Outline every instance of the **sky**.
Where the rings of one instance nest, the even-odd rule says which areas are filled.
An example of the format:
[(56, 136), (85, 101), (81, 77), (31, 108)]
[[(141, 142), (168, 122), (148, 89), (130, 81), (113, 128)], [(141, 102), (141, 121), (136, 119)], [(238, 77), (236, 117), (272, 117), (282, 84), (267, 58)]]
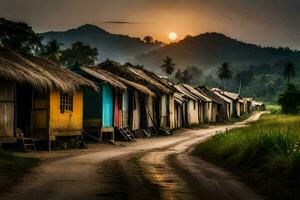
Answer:
[(289, 47), (293, 49), (300, 49), (300, 1), (298, 0), (0, 0), (0, 16), (12, 20), (25, 22), (31, 25), (36, 32), (59, 31), (77, 27), (84, 24), (94, 24), (110, 32), (128, 35), (135, 37), (143, 37), (146, 35), (150, 35), (157, 39), (169, 43), (168, 34), (173, 31), (178, 34), (178, 41), (188, 35), (197, 35), (206, 32), (220, 32), (236, 39), (265, 46), (277, 46)]

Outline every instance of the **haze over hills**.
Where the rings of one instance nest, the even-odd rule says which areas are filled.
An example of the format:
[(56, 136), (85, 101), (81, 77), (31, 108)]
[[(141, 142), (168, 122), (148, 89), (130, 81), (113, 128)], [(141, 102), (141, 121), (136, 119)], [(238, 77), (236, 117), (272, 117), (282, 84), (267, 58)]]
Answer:
[(162, 60), (167, 56), (172, 57), (178, 68), (185, 68), (188, 66), (197, 66), (203, 70), (215, 68), (225, 62), (229, 62), (234, 68), (238, 68), (254, 64), (260, 64), (267, 63), (272, 64), (281, 60), (284, 61), (290, 61), (296, 64), (300, 62), (300, 51), (293, 51), (287, 48), (279, 48), (261, 47), (257, 45), (245, 43), (231, 38), (219, 33), (205, 33), (194, 37), (188, 36), (177, 43), (170, 44), (150, 52), (139, 55), (134, 59), (134, 62), (144, 65), (148, 68), (157, 69), (162, 64)]
[(128, 36), (110, 33), (94, 25), (87, 24), (76, 28), (59, 32), (48, 32), (39, 34), (44, 37), (44, 42), (55, 39), (64, 44), (64, 48), (68, 47), (74, 42), (81, 41), (97, 48), (99, 53), (98, 60), (100, 62), (108, 58), (123, 63), (129, 61), (135, 64), (143, 65), (147, 68), (154, 71), (160, 71), (159, 66), (161, 66), (163, 59), (167, 56), (172, 57), (177, 67), (183, 69), (189, 66), (195, 66), (200, 68), (204, 71), (214, 69), (219, 66), (224, 62), (228, 62), (237, 70), (249, 65), (267, 63), (272, 64), (281, 60), (292, 61), (297, 67), (300, 62), (300, 52), (291, 50), (287, 48), (276, 48), (262, 47), (257, 45), (245, 43), (231, 38), (219, 33), (206, 33), (195, 36), (188, 36), (184, 39), (178, 42), (167, 45), (160, 43), (146, 43), (139, 38), (135, 38)]
[(65, 31), (57, 32), (52, 31), (39, 34), (43, 37), (43, 42), (55, 39), (60, 42), (64, 44), (63, 48), (67, 48), (73, 43), (80, 41), (88, 44), (93, 47), (97, 48), (99, 53), (98, 60), (101, 61), (107, 58), (115, 60), (119, 62), (124, 62), (128, 61), (133, 57), (138, 54), (142, 52), (147, 52), (155, 49), (160, 47), (162, 43), (150, 44), (146, 43), (139, 38), (135, 38), (123, 35), (115, 34), (110, 33), (94, 25), (87, 24), (76, 28)]
[[(216, 70), (222, 63), (227, 62), (230, 64), (233, 78), (227, 83), (230, 89), (237, 92), (241, 83), (243, 85), (242, 94), (245, 96), (251, 96), (261, 100), (272, 102), (276, 102), (280, 93), (284, 91), (285, 85), (285, 81), (282, 76), (283, 68), (286, 62), (292, 62), (294, 65), (298, 74), (300, 73), (300, 52), (291, 50), (287, 48), (279, 48), (263, 47), (236, 40), (219, 33), (206, 33), (195, 36), (188, 36), (184, 39), (178, 42), (167, 45), (160, 43), (146, 43), (139, 38), (133, 38), (128, 36), (115, 34), (110, 33), (94, 25), (84, 25), (77, 28), (68, 30), (63, 32), (50, 32), (39, 34), (44, 37), (44, 42), (55, 39), (64, 44), (64, 48), (69, 47), (74, 42), (81, 41), (97, 48), (99, 53), (98, 63), (108, 58), (122, 63), (130, 61), (134, 64), (144, 65), (148, 69), (162, 75), (160, 67), (166, 56), (171, 57), (176, 65), (176, 69), (184, 69), (190, 66), (195, 66), (201, 69), (204, 73), (200, 78), (196, 80), (197, 84), (203, 84), (212, 87), (218, 87), (222, 86), (222, 82), (216, 77)], [(294, 82), (300, 82), (298, 78)]]

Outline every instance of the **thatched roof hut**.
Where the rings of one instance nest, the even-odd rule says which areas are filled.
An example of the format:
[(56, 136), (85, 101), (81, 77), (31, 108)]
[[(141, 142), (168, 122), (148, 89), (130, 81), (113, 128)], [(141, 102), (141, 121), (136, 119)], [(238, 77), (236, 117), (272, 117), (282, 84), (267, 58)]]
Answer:
[(19, 82), (24, 82), (28, 83), (38, 90), (45, 90), (54, 88), (64, 93), (74, 93), (79, 87), (84, 86), (89, 87), (97, 91), (97, 87), (90, 81), (74, 73), (69, 70), (46, 59), (19, 53), (6, 49), (0, 48), (0, 77), (4, 79), (13, 80)]
[(195, 95), (201, 99), (202, 101), (211, 102), (212, 100), (203, 94), (202, 93), (202, 92), (195, 89), (191, 86), (186, 84), (182, 84), (183, 87), (187, 89), (187, 90)]
[(132, 65), (128, 63), (124, 65), (121, 65), (115, 62), (108, 60), (96, 66), (98, 67), (107, 71), (108, 71), (117, 76), (127, 80), (133, 82), (143, 85), (152, 91), (156, 93), (161, 94), (170, 93), (171, 91), (164, 85), (152, 77), (145, 73), (145, 70), (142, 70), (137, 67)]
[(199, 98), (190, 92), (184, 87), (183, 86), (182, 84), (177, 84), (173, 86), (177, 89), (177, 91), (182, 94), (183, 94), (183, 97), (187, 99), (197, 100)]
[(84, 66), (80, 68), (82, 69), (82, 70), (92, 76), (104, 82), (106, 82), (119, 89), (124, 90), (128, 87), (130, 87), (145, 94), (152, 96), (156, 95), (146, 87), (142, 85), (128, 80), (121, 77), (115, 75), (106, 70), (102, 69), (98, 66)]
[(224, 102), (224, 100), (213, 92), (204, 86), (203, 86), (196, 87), (197, 90), (203, 92), (205, 95), (216, 103), (219, 104), (223, 104)]

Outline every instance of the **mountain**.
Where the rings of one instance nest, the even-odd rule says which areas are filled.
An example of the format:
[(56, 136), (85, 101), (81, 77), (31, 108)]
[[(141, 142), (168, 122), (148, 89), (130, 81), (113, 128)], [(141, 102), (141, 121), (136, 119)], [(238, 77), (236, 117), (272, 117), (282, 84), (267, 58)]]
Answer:
[(134, 63), (143, 65), (158, 72), (164, 58), (168, 56), (172, 58), (176, 64), (177, 68), (185, 68), (188, 66), (196, 66), (205, 71), (207, 70), (216, 69), (216, 66), (220, 66), (222, 63), (227, 62), (237, 70), (244, 66), (249, 67), (247, 65), (268, 63), (272, 64), (281, 60), (287, 60), (293, 62), (297, 67), (300, 63), (300, 51), (293, 51), (287, 48), (280, 48), (262, 47), (257, 45), (245, 43), (231, 38), (219, 33), (205, 33), (194, 37), (188, 36), (177, 43), (173, 43), (169, 45), (166, 45), (158, 49), (145, 53), (143, 53), (135, 57)]
[(87, 24), (76, 28), (65, 31), (60, 32), (50, 31), (52, 32), (39, 33), (43, 38), (44, 43), (54, 39), (64, 44), (64, 48), (70, 47), (72, 43), (79, 41), (89, 44), (89, 45), (98, 49), (98, 60), (101, 61), (108, 58), (120, 62), (124, 62), (128, 61), (136, 55), (141, 53), (145, 53), (149, 51), (154, 50), (158, 48), (163, 44), (159, 43), (146, 43), (139, 38), (133, 38), (125, 35), (115, 34), (110, 33), (94, 25)]

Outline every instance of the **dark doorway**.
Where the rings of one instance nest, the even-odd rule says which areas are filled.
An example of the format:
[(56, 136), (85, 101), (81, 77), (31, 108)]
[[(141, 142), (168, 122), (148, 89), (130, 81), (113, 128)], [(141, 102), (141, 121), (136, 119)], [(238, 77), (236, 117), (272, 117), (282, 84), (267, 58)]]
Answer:
[(32, 87), (27, 84), (23, 84), (17, 84), (16, 89), (16, 116), (17, 114), (16, 123), (16, 127), (20, 129), (21, 129), (24, 134), (24, 136), (28, 137), (30, 134), (31, 113), (32, 107)]
[(140, 124), (142, 129), (148, 129), (147, 113), (146, 106), (146, 102), (145, 95), (144, 95), (140, 93), (139, 92), (140, 106)]

